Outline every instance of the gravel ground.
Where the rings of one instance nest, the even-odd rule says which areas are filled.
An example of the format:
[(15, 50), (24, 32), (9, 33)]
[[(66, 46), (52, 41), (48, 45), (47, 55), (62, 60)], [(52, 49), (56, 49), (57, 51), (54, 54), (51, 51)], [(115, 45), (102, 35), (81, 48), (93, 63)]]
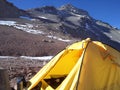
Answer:
[(17, 78), (17, 77), (24, 76), (26, 80), (28, 80), (36, 74), (47, 62), (48, 61), (36, 60), (25, 60), (18, 58), (14, 59), (0, 59), (0, 67), (5, 68), (3, 69), (7, 69), (9, 77), (10, 82), (10, 86), (16, 88)]

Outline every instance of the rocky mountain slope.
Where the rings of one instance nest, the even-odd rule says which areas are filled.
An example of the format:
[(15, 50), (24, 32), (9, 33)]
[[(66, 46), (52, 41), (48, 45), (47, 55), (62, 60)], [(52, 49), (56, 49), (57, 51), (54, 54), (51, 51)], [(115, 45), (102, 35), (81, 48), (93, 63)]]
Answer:
[(52, 6), (48, 6), (32, 9), (28, 10), (29, 14), (30, 12), (31, 17), (36, 18), (38, 20), (43, 21), (43, 23), (45, 23), (49, 25), (51, 25), (50, 28), (50, 30), (57, 32), (61, 32), (65, 34), (63, 35), (70, 35), (71, 37), (84, 39), (88, 37), (92, 38), (93, 40), (97, 40), (102, 41), (102, 42), (110, 45), (119, 50), (120, 50), (120, 30), (117, 30), (119, 29), (113, 27), (107, 23), (103, 22), (99, 20), (95, 20), (94, 18), (89, 15), (87, 11), (80, 9), (79, 9), (75, 7), (70, 4), (66, 4), (68, 5), (64, 5), (59, 8), (56, 8)]
[(44, 56), (55, 55), (59, 52), (66, 47), (67, 44), (63, 42), (58, 41), (50, 39), (51, 38), (46, 37), (43, 35), (36, 35), (29, 33), (27, 33), (19, 29), (15, 28), (14, 28), (11, 26), (0, 25), (0, 44), (1, 42), (0, 47), (0, 56), (7, 56), (5, 55), (10, 56)]
[[(55, 8), (54, 6), (48, 6), (30, 9), (23, 12), (26, 12), (21, 14), (22, 11), (24, 11), (17, 8), (13, 5), (9, 3), (5, 0), (6, 1), (2, 0), (0, 2), (1, 6), (0, 4), (1, 9), (9, 9), (7, 10), (11, 12), (5, 12), (8, 14), (0, 13), (1, 17), (3, 16), (5, 17), (0, 19), (0, 43), (1, 41), (0, 48), (0, 55), (8, 55), (19, 56), (23, 55), (32, 56), (53, 55), (54, 55), (64, 48), (68, 45), (72, 43), (89, 37), (94, 40), (98, 40), (103, 42), (112, 46), (116, 49), (120, 50), (120, 30), (117, 30), (119, 29), (113, 27), (107, 23), (103, 22), (99, 20), (96, 20), (92, 17), (91, 17), (87, 11), (80, 9), (77, 8), (69, 4), (64, 5), (59, 8)], [(12, 11), (13, 12), (12, 16), (9, 15)], [(6, 8), (2, 6), (6, 4)], [(19, 13), (17, 15), (13, 14), (15, 13)], [(13, 17), (11, 16), (18, 17), (16, 18), (12, 18)], [(12, 17), (11, 18), (8, 18), (8, 17)]]
[(20, 15), (24, 15), (27, 13), (24, 11), (19, 9), (12, 4), (12, 3), (6, 1), (8, 0), (0, 0), (0, 18), (16, 18), (20, 16)]

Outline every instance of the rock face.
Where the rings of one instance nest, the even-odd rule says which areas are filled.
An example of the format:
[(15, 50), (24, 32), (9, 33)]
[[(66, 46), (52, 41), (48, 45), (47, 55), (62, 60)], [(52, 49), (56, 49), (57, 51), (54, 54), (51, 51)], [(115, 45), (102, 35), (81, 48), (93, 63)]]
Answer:
[(20, 16), (20, 15), (24, 15), (26, 13), (24, 11), (19, 9), (16, 7), (11, 3), (7, 2), (7, 0), (0, 0), (0, 18), (16, 18)]

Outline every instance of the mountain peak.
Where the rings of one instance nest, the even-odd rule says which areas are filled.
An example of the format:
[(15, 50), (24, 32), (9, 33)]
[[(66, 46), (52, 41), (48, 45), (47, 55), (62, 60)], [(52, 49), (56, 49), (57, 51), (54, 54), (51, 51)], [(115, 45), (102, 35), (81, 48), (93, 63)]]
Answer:
[(69, 4), (66, 4), (62, 6), (60, 7), (64, 9), (66, 8), (67, 9), (75, 8), (72, 4), (68, 3)]
[(62, 10), (70, 11), (75, 10), (77, 10), (77, 8), (71, 4), (66, 4), (64, 5), (63, 5), (59, 8)]
[(64, 10), (72, 13), (83, 15), (88, 15), (89, 16), (88, 12), (84, 10), (80, 9), (79, 9), (71, 4), (66, 4), (64, 5), (59, 8), (60, 10)]

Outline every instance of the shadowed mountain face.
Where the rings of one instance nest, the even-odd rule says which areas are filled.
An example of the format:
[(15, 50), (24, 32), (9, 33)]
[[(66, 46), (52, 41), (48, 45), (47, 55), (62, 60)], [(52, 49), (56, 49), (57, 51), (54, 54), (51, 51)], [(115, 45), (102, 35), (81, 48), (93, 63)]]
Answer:
[[(90, 16), (88, 12), (84, 10), (76, 8), (70, 4), (64, 5), (59, 8), (55, 8), (54, 6), (48, 6), (30, 9), (25, 11), (21, 10), (20, 10), (13, 5), (14, 4), (9, 3), (5, 0), (1, 0), (0, 3), (0, 17), (1, 17), (0, 24), (0, 42), (2, 42), (0, 45), (0, 55), (16, 55), (39, 56), (44, 54), (45, 55), (53, 55), (64, 48), (67, 45), (76, 41), (90, 37), (93, 40), (97, 40), (107, 44), (111, 46), (120, 51), (120, 30), (117, 30), (119, 29), (113, 27), (107, 23), (103, 22), (99, 20), (95, 20), (94, 18)], [(6, 10), (10, 11), (8, 12), (1, 13), (2, 12)], [(12, 17), (16, 17), (17, 18), (12, 18)], [(6, 44), (9, 42), (9, 45)], [(15, 45), (14, 46), (14, 47), (11, 46)], [(12, 15), (10, 14), (13, 13)], [(7, 47), (8, 49), (5, 48)], [(30, 52), (33, 51), (35, 52)]]
[(0, 0), (0, 18), (16, 18), (20, 16), (21, 15), (25, 15), (25, 11), (21, 10), (16, 7), (11, 3), (7, 2), (7, 0)]

